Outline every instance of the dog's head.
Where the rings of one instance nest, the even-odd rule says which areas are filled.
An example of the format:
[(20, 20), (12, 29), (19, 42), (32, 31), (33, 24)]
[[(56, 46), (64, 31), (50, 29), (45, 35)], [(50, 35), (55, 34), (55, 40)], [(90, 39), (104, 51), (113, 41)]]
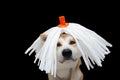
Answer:
[[(69, 60), (70, 61), (75, 61), (81, 57), (80, 53), (77, 47), (76, 41), (75, 40), (71, 35), (64, 33), (62, 33), (59, 38), (57, 44), (57, 52), (56, 50), (57, 54), (57, 61), (61, 62), (59, 63), (64, 63), (64, 62)], [(47, 35), (43, 34), (42, 33), (41, 38), (43, 41), (44, 43), (46, 41)]]

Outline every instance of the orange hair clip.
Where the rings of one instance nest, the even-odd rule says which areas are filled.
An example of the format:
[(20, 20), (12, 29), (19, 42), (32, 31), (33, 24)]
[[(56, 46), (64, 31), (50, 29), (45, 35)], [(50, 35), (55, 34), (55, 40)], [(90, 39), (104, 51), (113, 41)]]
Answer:
[(60, 16), (59, 18), (60, 24), (57, 26), (60, 28), (64, 28), (68, 26), (68, 23), (65, 22), (65, 16)]

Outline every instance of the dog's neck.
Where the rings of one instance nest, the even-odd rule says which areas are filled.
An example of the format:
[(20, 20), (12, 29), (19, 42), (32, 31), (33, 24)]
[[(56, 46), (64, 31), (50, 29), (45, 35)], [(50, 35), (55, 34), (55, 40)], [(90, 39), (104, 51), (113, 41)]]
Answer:
[(65, 74), (64, 73), (64, 77), (63, 74), (61, 78), (58, 74), (59, 74), (59, 72), (56, 76), (56, 80), (70, 80), (72, 69), (68, 69), (70, 70), (67, 70)]
[(64, 64), (58, 63), (58, 67), (59, 66), (57, 70), (56, 80), (70, 80), (72, 72), (72, 70), (75, 70), (77, 63), (77, 61), (73, 62), (69, 62), (71, 63), (67, 62), (63, 63)]

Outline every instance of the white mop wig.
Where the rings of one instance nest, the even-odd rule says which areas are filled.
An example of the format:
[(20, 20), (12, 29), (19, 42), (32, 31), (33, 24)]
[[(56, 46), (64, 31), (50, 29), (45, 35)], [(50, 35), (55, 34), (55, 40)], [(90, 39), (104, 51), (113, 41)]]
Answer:
[(94, 64), (96, 63), (98, 66), (102, 66), (101, 62), (104, 60), (105, 56), (105, 55), (110, 53), (109, 48), (108, 50), (107, 46), (112, 47), (112, 45), (93, 31), (91, 31), (91, 30), (84, 27), (79, 24), (73, 23), (68, 23), (70, 24), (66, 27), (60, 28), (57, 26), (50, 29), (44, 32), (43, 34), (47, 34), (48, 35), (46, 40), (44, 44), (43, 45), (41, 37), (38, 37), (31, 46), (27, 49), (25, 53), (26, 53), (27, 55), (28, 51), (30, 56), (35, 50), (36, 53), (35, 58), (36, 56), (34, 63), (38, 60), (38, 65), (40, 70), (43, 71), (43, 70), (47, 72), (45, 73), (51, 73), (55, 78), (56, 76), (57, 63), (56, 60), (57, 60), (56, 53), (57, 42), (60, 36), (60, 34), (64, 32), (73, 36), (77, 44), (78, 49), (80, 50), (80, 54), (81, 54), (84, 61), (89, 71), (91, 69), (89, 68), (94, 68), (93, 65)]

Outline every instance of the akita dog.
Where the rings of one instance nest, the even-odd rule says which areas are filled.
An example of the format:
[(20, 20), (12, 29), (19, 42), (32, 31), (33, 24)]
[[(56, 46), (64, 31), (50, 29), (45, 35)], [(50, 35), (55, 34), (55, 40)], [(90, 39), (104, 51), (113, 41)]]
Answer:
[[(57, 54), (56, 58), (57, 56), (57, 69), (56, 78), (55, 78), (50, 74), (48, 74), (48, 76), (49, 80), (83, 80), (83, 74), (80, 68), (81, 63), (81, 59), (80, 59), (81, 57), (79, 49), (78, 50), (77, 45), (75, 40), (71, 35), (64, 33), (62, 33), (59, 38), (57, 44), (57, 51), (56, 56)], [(47, 41), (46, 40), (47, 36), (46, 34), (42, 34), (40, 35), (43, 42)]]

